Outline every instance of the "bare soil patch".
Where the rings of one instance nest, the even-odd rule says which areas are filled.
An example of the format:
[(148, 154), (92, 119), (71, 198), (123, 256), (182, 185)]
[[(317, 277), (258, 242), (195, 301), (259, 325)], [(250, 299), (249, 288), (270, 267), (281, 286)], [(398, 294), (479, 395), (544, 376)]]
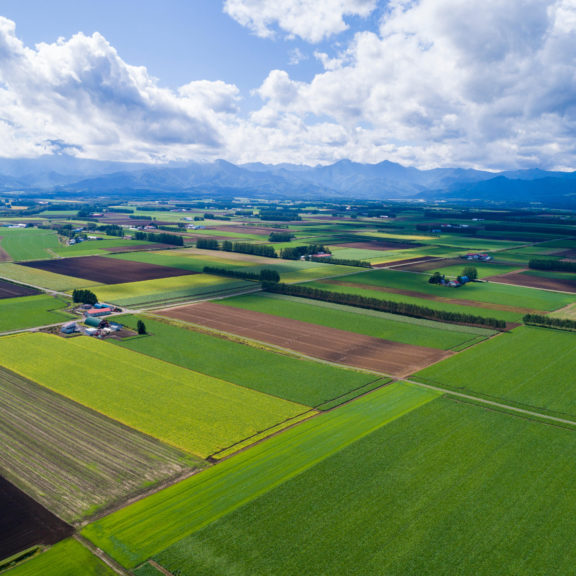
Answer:
[(13, 283), (3, 279), (0, 279), (0, 299), (6, 299), (10, 298), (34, 295), (40, 294), (41, 292), (34, 288), (26, 286)]
[(442, 261), (443, 265), (445, 260), (443, 258), (428, 256), (423, 256), (421, 257), (417, 257), (411, 258), (373, 265), (373, 268), (382, 268), (399, 267), (403, 267), (410, 264), (417, 263), (433, 262), (434, 267), (438, 261)]
[(4, 559), (35, 545), (51, 545), (73, 534), (73, 528), (58, 518), (4, 478), (0, 476), (0, 559)]
[(339, 244), (329, 244), (335, 246), (349, 248), (365, 249), (379, 251), (390, 251), (415, 248), (423, 245), (416, 243), (380, 241), (375, 240), (370, 242), (351, 242)]
[(489, 280), (494, 282), (549, 290), (553, 290), (571, 293), (576, 293), (576, 278), (573, 280), (550, 278), (530, 275), (519, 272), (511, 272), (511, 273), (489, 277)]
[(451, 352), (403, 344), (308, 323), (257, 312), (238, 309), (211, 303), (201, 303), (156, 312), (168, 317), (186, 321), (286, 348), (310, 356), (328, 361), (376, 371), (397, 377), (404, 377), (412, 373), (451, 355)]
[(64, 275), (100, 282), (106, 284), (115, 284), (141, 281), (194, 274), (194, 272), (177, 268), (152, 264), (109, 258), (101, 256), (88, 256), (84, 257), (36, 261), (22, 263), (22, 265)]

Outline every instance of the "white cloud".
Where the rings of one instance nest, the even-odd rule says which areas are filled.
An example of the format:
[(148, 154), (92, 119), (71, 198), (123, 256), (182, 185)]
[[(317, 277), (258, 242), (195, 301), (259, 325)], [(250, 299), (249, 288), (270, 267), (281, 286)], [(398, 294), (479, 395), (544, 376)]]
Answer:
[(375, 8), (378, 0), (226, 0), (224, 7), (226, 13), (261, 37), (272, 37), (276, 26), (290, 37), (297, 36), (309, 42), (316, 43), (349, 28), (345, 21), (345, 16), (356, 16), (367, 17)]
[(114, 48), (98, 33), (89, 37), (79, 33), (70, 39), (28, 48), (16, 36), (14, 23), (0, 16), (0, 151), (0, 155), (31, 155), (63, 149), (76, 150), (88, 157), (138, 159), (185, 157), (194, 154), (217, 154), (223, 137), (219, 130), (220, 116), (234, 112), (238, 91), (236, 87), (220, 82), (193, 82), (176, 92), (160, 87), (155, 79), (149, 76), (145, 68), (127, 65), (119, 56)]

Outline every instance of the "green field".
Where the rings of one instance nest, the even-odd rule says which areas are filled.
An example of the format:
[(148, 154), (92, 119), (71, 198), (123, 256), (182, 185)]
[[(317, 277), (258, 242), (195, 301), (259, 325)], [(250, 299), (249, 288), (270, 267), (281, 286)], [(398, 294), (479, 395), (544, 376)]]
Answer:
[(61, 245), (53, 251), (59, 256), (64, 257), (69, 257), (95, 255), (99, 255), (106, 256), (110, 254), (106, 249), (120, 247), (130, 247), (136, 245), (150, 245), (145, 241), (137, 241), (111, 236), (103, 236), (104, 240), (92, 241), (84, 241), (80, 243), (71, 245)]
[(576, 535), (576, 488), (573, 482), (573, 464), (567, 456), (576, 450), (576, 432), (444, 398), (420, 407), (331, 456), (295, 478), (189, 536), (154, 557), (163, 567), (180, 576), (227, 576), (250, 575), (298, 576), (308, 574), (376, 576), (533, 575), (573, 574), (576, 554), (572, 544)]
[(74, 539), (70, 538), (57, 544), (46, 551), (26, 561), (6, 572), (11, 576), (117, 576), (115, 572), (95, 556), (86, 548)]
[(576, 339), (574, 334), (550, 329), (531, 327), (520, 327), (504, 334), (412, 375), (413, 379), (447, 388), (549, 413), (572, 419), (576, 418), (576, 390), (570, 377), (576, 369)]
[(204, 457), (305, 412), (306, 407), (270, 396), (195, 372), (91, 338), (62, 339), (56, 336), (38, 333), (0, 338), (0, 358), (4, 366), (65, 396), (138, 430), (179, 448)]
[[(127, 567), (134, 567), (190, 534), (294, 477), (359, 439), (437, 397), (434, 393), (414, 386), (396, 383), (376, 391), (338, 409), (318, 416), (172, 487), (127, 507), (85, 528), (83, 534)], [(358, 465), (360, 455), (356, 452)]]
[(12, 228), (2, 227), (0, 230), (0, 247), (4, 249), (14, 261), (37, 260), (51, 258), (55, 256), (55, 252), (63, 246), (59, 242), (57, 233), (53, 230), (42, 230), (34, 228)]
[(258, 287), (255, 283), (236, 279), (202, 274), (173, 277), (145, 281), (103, 286), (99, 286), (95, 291), (100, 301), (113, 303), (117, 305), (134, 308), (143, 307), (161, 306), (195, 298), (203, 298), (228, 294), (233, 292)]
[(42, 294), (30, 296), (5, 299), (0, 302), (0, 332), (5, 332), (33, 327), (53, 324), (72, 319), (72, 315), (63, 310), (69, 306), (70, 301), (62, 297), (56, 297)]
[(262, 293), (255, 295), (240, 296), (220, 301), (221, 304), (321, 325), (402, 343), (448, 350), (474, 344), (494, 333), (486, 329), (458, 326), (362, 309), (300, 298)]
[[(149, 335), (122, 340), (110, 341), (123, 347), (161, 359), (186, 368), (304, 405), (314, 407), (357, 390), (356, 394), (364, 393), (373, 386), (383, 385), (386, 380), (367, 374), (281, 354), (243, 343), (214, 336), (143, 317)], [(120, 317), (118, 321), (135, 329), (137, 317)]]

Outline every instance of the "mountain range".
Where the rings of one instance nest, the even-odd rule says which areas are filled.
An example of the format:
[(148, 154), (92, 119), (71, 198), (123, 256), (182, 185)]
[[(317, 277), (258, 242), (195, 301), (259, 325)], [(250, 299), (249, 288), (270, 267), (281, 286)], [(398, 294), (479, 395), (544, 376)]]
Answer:
[(537, 203), (548, 206), (576, 207), (576, 172), (554, 172), (535, 169), (498, 172), (456, 168), (442, 168), (423, 170), (386, 161), (376, 164), (365, 164), (342, 160), (330, 165), (309, 166), (290, 164), (269, 165), (258, 163), (238, 165), (222, 160), (209, 163), (175, 163), (159, 165), (97, 161), (62, 155), (25, 159), (0, 159), (0, 191), (36, 192), (81, 193), (92, 195), (155, 194), (162, 196), (179, 195), (220, 194), (241, 196), (288, 199), (329, 198), (382, 200), (416, 200), (461, 202), (531, 204)]

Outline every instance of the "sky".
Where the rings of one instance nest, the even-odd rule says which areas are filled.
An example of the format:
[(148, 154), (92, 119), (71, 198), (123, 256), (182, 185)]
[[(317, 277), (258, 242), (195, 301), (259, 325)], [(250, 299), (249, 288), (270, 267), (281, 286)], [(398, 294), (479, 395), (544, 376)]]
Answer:
[(94, 159), (150, 162), (226, 160), (240, 164), (245, 162), (327, 164), (343, 159), (371, 163), (387, 160), (421, 168), (448, 167), (491, 169), (538, 168), (576, 170), (576, 0), (257, 0), (0, 0), (0, 157), (31, 157), (47, 154), (65, 154)]

